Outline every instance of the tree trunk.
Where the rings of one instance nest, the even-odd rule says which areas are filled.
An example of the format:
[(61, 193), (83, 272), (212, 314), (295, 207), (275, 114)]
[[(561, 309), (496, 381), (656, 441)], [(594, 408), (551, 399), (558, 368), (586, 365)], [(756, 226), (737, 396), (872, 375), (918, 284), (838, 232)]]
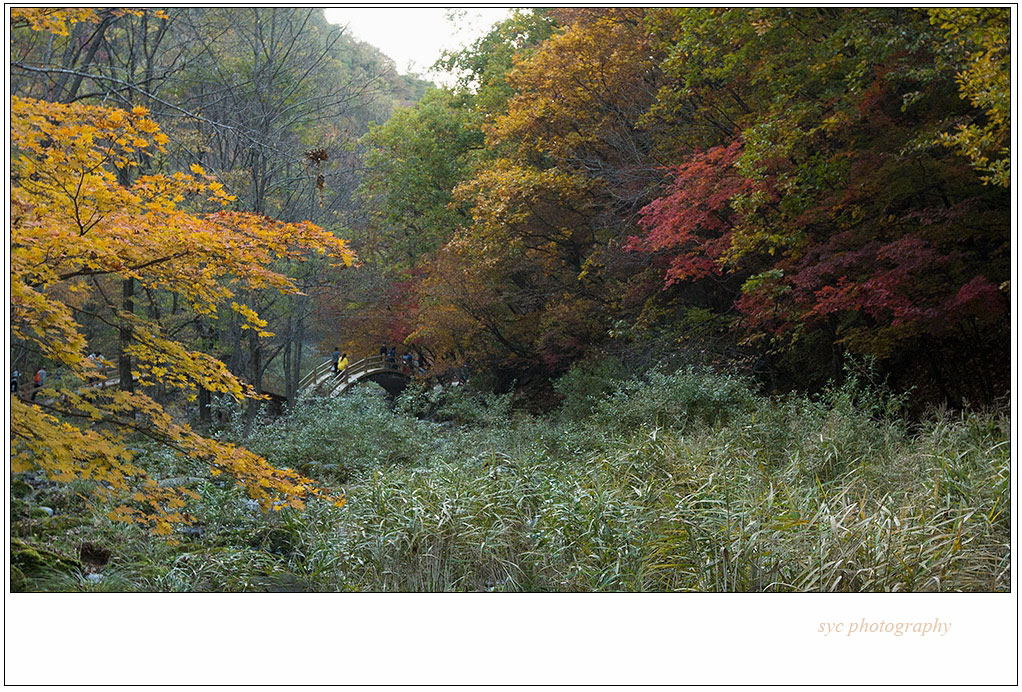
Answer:
[(198, 391), (199, 422), (201, 426), (208, 426), (211, 421), (211, 413), (210, 409), (211, 399), (211, 394), (208, 389), (200, 387)]
[(285, 343), (283, 355), (283, 364), (285, 387), (284, 395), (290, 403), (294, 397), (293, 385), (292, 346), (292, 327), (289, 325), (287, 340)]
[(61, 94), (61, 101), (70, 103), (75, 100), (84, 78), (84, 73), (87, 69), (94, 59), (99, 48), (102, 43), (104, 33), (114, 18), (109, 15), (103, 18), (91, 37), (88, 53), (82, 63), (77, 69), (81, 72), (76, 75), (66, 94)]
[[(132, 334), (130, 323), (122, 318), (119, 333), (119, 345), (118, 362), (120, 383), (119, 388), (124, 391), (134, 392), (132, 373), (131, 360), (128, 350), (131, 342)], [(133, 277), (122, 280), (122, 312), (134, 314), (134, 301), (135, 285)]]
[[(261, 392), (261, 378), (262, 374), (261, 357), (261, 345), (255, 330), (250, 330), (249, 337), (250, 358), (252, 378), (252, 385), (257, 392)], [(261, 405), (261, 401), (257, 400), (248, 400), (247, 405), (244, 422), (243, 437), (247, 438)]]
[(292, 389), (297, 396), (300, 380), (303, 375), (302, 368), (302, 361), (305, 325), (304, 316), (300, 310), (297, 319), (295, 339), (295, 343), (296, 349), (294, 357), (294, 361)]
[[(209, 390), (200, 386), (198, 389), (198, 412), (200, 425), (207, 426), (211, 421), (211, 412), (210, 408), (212, 395)], [(212, 327), (206, 324), (200, 320), (197, 327), (198, 333), (208, 352), (212, 352), (215, 340), (215, 333)]]

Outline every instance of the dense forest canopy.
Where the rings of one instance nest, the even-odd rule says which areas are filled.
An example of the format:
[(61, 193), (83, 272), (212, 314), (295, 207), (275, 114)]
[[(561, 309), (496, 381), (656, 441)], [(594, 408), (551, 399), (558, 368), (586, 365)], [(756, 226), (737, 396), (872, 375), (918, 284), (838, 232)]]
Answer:
[[(218, 395), (246, 402), (246, 435), (267, 391), (294, 402), (302, 376), (335, 347), (361, 357), (384, 343), (418, 351), (438, 375), (456, 369), (501, 392), (516, 384), (536, 403), (557, 399), (550, 380), (602, 355), (644, 364), (665, 360), (741, 370), (772, 391), (814, 391), (841, 377), (848, 359), (871, 358), (895, 390), (911, 391), (915, 403), (988, 404), (1007, 393), (1010, 277), (1010, 10), (1005, 8), (582, 8), (518, 10), (474, 44), (440, 61), (460, 79), (444, 90), (396, 72), (391, 61), (308, 8), (13, 9), (11, 30), (12, 164), (12, 370), (50, 373), (36, 400), (11, 399), (15, 470), (39, 467), (56, 479), (86, 478), (128, 498), (118, 511), (168, 533), (185, 500), (134, 465), (125, 434), (143, 434), (238, 478), (264, 506), (299, 506), (313, 494), (341, 501), (310, 479), (192, 430), (182, 420), (205, 426)], [(107, 377), (116, 388), (82, 388)]]
[(777, 389), (813, 389), (840, 375), (848, 356), (873, 356), (900, 389), (914, 388), (919, 401), (986, 402), (1006, 392), (1009, 270), (1009, 13), (1002, 9), (626, 9), (523, 10), (446, 63), (462, 73), (461, 88), (435, 92), (364, 136), (369, 155), (381, 161), (359, 188), (368, 209), (367, 237), (393, 254), (381, 266), (391, 280), (376, 332), (426, 342), (459, 361), (499, 374), (496, 384), (545, 378), (598, 351), (626, 354), (680, 350), (688, 357), (750, 368)]

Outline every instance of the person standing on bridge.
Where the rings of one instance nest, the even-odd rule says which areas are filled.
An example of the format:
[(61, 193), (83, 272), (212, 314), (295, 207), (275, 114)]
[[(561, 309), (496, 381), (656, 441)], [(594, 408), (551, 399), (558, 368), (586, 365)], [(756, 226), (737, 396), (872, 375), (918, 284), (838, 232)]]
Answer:
[(387, 352), (386, 361), (388, 369), (396, 369), (396, 347), (391, 347)]
[(332, 361), (334, 375), (339, 373), (339, 362), (341, 357), (341, 353), (336, 346), (332, 354)]
[(336, 367), (339, 373), (343, 373), (346, 369), (349, 363), (347, 353), (343, 353)]

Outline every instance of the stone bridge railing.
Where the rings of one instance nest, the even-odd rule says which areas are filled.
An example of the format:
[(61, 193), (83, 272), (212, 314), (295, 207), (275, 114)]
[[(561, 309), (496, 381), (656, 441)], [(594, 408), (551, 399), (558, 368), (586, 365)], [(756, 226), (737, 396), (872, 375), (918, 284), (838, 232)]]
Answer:
[(337, 396), (353, 385), (369, 376), (380, 373), (387, 373), (403, 377), (410, 378), (416, 374), (409, 371), (399, 357), (389, 361), (387, 356), (381, 354), (367, 357), (352, 363), (339, 372), (334, 373), (332, 361), (327, 360), (308, 373), (300, 380), (298, 390), (306, 395), (321, 391), (328, 396)]

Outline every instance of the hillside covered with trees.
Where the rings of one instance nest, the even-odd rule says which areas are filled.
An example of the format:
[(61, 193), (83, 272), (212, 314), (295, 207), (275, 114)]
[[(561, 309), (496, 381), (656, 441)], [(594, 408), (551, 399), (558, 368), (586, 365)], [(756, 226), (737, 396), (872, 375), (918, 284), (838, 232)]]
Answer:
[[(325, 21), (318, 8), (14, 9), (11, 16), (11, 309), (12, 585), (15, 590), (990, 591), (1010, 589), (1010, 8), (585, 8), (517, 10), (474, 44), (439, 61), (458, 81), (445, 89), (397, 71), (386, 56)], [(375, 355), (382, 345), (409, 355), (398, 397), (365, 382), (340, 393), (309, 377), (326, 361)]]

